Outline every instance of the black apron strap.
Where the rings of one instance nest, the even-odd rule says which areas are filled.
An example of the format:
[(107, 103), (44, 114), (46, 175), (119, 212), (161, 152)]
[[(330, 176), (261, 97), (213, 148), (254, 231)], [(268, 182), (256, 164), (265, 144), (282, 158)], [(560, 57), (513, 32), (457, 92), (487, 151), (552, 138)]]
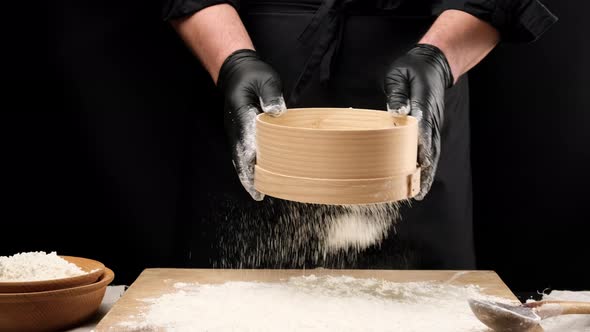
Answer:
[(317, 38), (316, 43), (301, 72), (288, 98), (289, 102), (297, 102), (301, 93), (306, 87), (319, 67), (320, 73), (320, 82), (325, 83), (330, 79), (331, 69), (334, 59), (337, 54), (342, 38), (343, 29), (344, 25), (343, 22), (346, 16), (346, 6), (355, 0), (325, 0), (314, 15), (311, 21), (298, 38), (298, 41), (304, 45), (308, 44), (312, 39)]
[[(343, 35), (344, 22), (348, 14), (348, 10), (350, 6), (358, 4), (358, 0), (324, 0), (314, 15), (312, 19), (297, 39), (303, 45), (307, 45), (315, 38), (316, 42), (312, 52), (308, 58), (288, 97), (288, 101), (296, 103), (300, 95), (307, 86), (318, 68), (320, 72), (320, 83), (327, 83), (330, 79), (332, 66), (339, 50)], [(401, 0), (379, 0), (369, 6), (375, 11), (384, 10), (392, 10), (396, 8), (400, 5)]]

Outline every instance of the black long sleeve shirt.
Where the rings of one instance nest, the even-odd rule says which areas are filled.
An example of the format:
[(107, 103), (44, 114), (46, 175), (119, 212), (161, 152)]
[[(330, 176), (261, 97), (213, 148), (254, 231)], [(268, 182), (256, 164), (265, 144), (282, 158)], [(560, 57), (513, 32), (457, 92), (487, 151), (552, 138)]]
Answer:
[[(394, 10), (405, 7), (411, 7), (423, 13), (425, 11), (434, 16), (451, 9), (463, 11), (489, 23), (497, 29), (505, 42), (527, 42), (536, 40), (558, 20), (539, 0), (441, 0), (427, 1), (405, 0), (363, 0), (363, 6), (372, 6), (376, 9), (387, 10)], [(249, 2), (246, 0), (164, 0), (163, 18), (169, 20), (190, 15), (209, 6), (227, 3), (239, 9), (241, 2)], [(343, 0), (350, 2), (355, 2), (355, 0)]]

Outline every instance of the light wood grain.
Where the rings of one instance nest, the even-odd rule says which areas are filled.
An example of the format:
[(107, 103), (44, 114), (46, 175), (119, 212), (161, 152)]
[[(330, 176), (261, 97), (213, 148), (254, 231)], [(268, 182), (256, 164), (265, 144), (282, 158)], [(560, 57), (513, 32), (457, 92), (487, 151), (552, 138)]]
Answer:
[(543, 306), (547, 304), (559, 305), (561, 307), (561, 311), (557, 314), (550, 316), (562, 315), (579, 314), (583, 314), (590, 315), (590, 303), (586, 302), (568, 301), (547, 300), (549, 301), (544, 301), (536, 302), (534, 306)]
[[(307, 109), (292, 109), (280, 117), (274, 117), (264, 114), (259, 115), (257, 119), (257, 164), (255, 178), (255, 188), (268, 195), (285, 199), (311, 203), (342, 204), (359, 204), (398, 200), (411, 197), (417, 193), (408, 189), (412, 179), (416, 177), (417, 167), (416, 163), (417, 153), (418, 128), (416, 118), (394, 115), (383, 111), (329, 108), (309, 108)], [(370, 182), (372, 187), (361, 186), (363, 180)], [(365, 194), (371, 189), (375, 195), (373, 199)], [(306, 185), (291, 186), (299, 180)], [(404, 192), (404, 195), (392, 194), (388, 191)], [(350, 186), (349, 190), (343, 191), (342, 186)], [(324, 194), (331, 197), (321, 199)]]
[(590, 315), (590, 303), (578, 302), (561, 302), (560, 304), (563, 309), (563, 313), (561, 313), (565, 315), (572, 314), (583, 314)]
[(8, 294), (0, 294), (0, 332), (46, 332), (59, 331), (79, 324), (91, 317), (98, 309), (102, 301), (107, 287), (114, 278), (114, 272), (106, 267), (105, 271), (98, 281), (89, 285), (50, 291)]
[(414, 173), (409, 175), (403, 175), (377, 179), (359, 179), (355, 180), (337, 179), (315, 179), (295, 177), (273, 173), (256, 166), (256, 179), (257, 187), (261, 192), (270, 193), (275, 197), (307, 203), (326, 204), (367, 204), (399, 201), (416, 195), (420, 189), (420, 168), (416, 169)]
[(337, 276), (351, 276), (357, 278), (375, 278), (395, 282), (407, 282), (428, 281), (458, 285), (477, 285), (481, 287), (484, 293), (504, 298), (519, 303), (517, 299), (494, 271), (443, 271), (381, 270), (335, 270), (325, 269), (303, 270), (240, 270), (206, 269), (146, 269), (139, 277), (97, 326), (96, 332), (121, 331), (120, 323), (128, 321), (131, 315), (136, 316), (146, 309), (148, 304), (140, 299), (157, 297), (177, 290), (172, 286), (177, 282), (211, 284), (216, 284), (232, 281), (280, 282), (290, 277), (310, 275), (322, 276), (326, 275)]

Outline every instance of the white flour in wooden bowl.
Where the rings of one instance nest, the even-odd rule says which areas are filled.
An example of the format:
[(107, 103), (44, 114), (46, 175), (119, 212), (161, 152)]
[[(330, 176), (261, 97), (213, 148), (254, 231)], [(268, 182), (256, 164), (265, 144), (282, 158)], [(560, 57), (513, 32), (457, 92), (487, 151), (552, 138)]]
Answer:
[(374, 279), (358, 279), (350, 277), (308, 277), (295, 277), (280, 283), (244, 282), (229, 282), (222, 284), (195, 284), (177, 283), (175, 292), (150, 299), (143, 299), (149, 304), (141, 316), (129, 317), (128, 321), (120, 324), (116, 331), (159, 331), (176, 332), (209, 331), (340, 331), (453, 332), (466, 332), (488, 331), (471, 312), (467, 302), (467, 298), (483, 298), (499, 300), (482, 294), (477, 286), (459, 286), (430, 282), (397, 283)]
[(25, 253), (19, 253), (12, 256), (0, 256), (0, 282), (15, 282), (36, 281), (56, 279), (78, 276), (87, 273), (76, 265), (67, 261), (60, 257), (54, 251), (48, 254), (44, 252), (29, 252)]

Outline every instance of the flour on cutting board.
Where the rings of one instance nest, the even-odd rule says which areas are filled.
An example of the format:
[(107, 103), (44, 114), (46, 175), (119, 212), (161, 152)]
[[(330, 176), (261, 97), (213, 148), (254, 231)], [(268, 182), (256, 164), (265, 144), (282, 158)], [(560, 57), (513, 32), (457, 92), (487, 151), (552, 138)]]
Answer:
[(0, 282), (13, 282), (34, 281), (47, 280), (72, 277), (87, 273), (74, 264), (67, 261), (60, 257), (54, 251), (48, 254), (44, 252), (28, 252), (26, 253), (19, 253), (12, 256), (0, 256)]
[(294, 277), (280, 283), (246, 282), (228, 282), (221, 284), (198, 284), (176, 283), (174, 292), (150, 299), (141, 299), (148, 304), (140, 316), (131, 317), (115, 329), (122, 331), (157, 331), (178, 332), (201, 331), (373, 331), (428, 332), (487, 331), (471, 312), (467, 303), (468, 298), (492, 298), (481, 293), (481, 289), (476, 286), (460, 286), (431, 282), (396, 283), (377, 279), (359, 279), (351, 277), (312, 276)]

